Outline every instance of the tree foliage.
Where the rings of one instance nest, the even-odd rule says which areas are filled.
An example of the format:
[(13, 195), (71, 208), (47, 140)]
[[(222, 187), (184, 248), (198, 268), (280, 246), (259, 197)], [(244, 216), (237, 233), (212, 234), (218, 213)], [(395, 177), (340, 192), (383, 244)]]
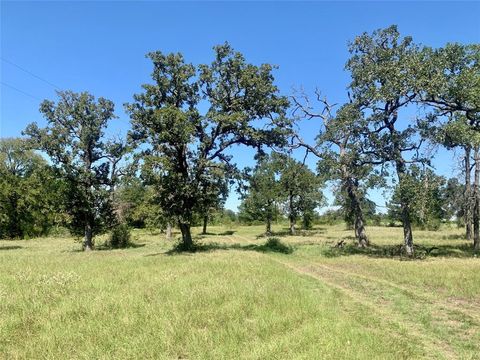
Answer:
[[(264, 145), (281, 145), (283, 141), (283, 129), (288, 123), (284, 115), (288, 104), (287, 98), (279, 96), (272, 73), (272, 66), (267, 64), (257, 66), (247, 63), (242, 54), (233, 50), (229, 44), (214, 47), (215, 59), (211, 64), (193, 65), (185, 62), (181, 54), (164, 54), (159, 51), (147, 54), (154, 66), (152, 77), (155, 83), (142, 86), (145, 92), (134, 96), (134, 102), (126, 106), (131, 116), (133, 129), (130, 137), (138, 143), (144, 143), (148, 146), (143, 152), (145, 163), (149, 164), (161, 207), (169, 217), (177, 221), (182, 232), (183, 247), (192, 248), (190, 228), (195, 210), (202, 202), (202, 188), (212, 169), (218, 169), (229, 177), (237, 168), (227, 150), (235, 145), (247, 145), (261, 150)], [(206, 105), (208, 109), (204, 114), (199, 110)]]
[(437, 111), (438, 116), (460, 114), (467, 118), (470, 126), (478, 130), (480, 126), (480, 44), (469, 44), (449, 43), (443, 47), (436, 49), (429, 47), (424, 47), (419, 56), (422, 66), (418, 66), (422, 73), (419, 77), (418, 92), (421, 96), (421, 102), (433, 106)]
[(273, 153), (269, 155), (265, 155), (260, 158), (252, 173), (248, 178), (248, 185), (240, 210), (240, 216), (243, 221), (251, 221), (259, 220), (265, 222), (267, 234), (271, 233), (271, 222), (283, 213), (288, 218), (290, 233), (295, 234), (297, 219), (303, 219), (303, 228), (309, 228), (316, 209), (324, 203), (324, 199), (321, 189), (323, 185), (321, 178), (314, 173), (304, 164), (285, 154)]
[[(249, 179), (240, 214), (241, 219), (265, 221), (269, 233), (272, 220), (281, 216), (289, 218), (291, 234), (301, 217), (306, 227), (323, 201), (321, 188), (325, 182), (334, 183), (336, 203), (347, 222), (353, 224), (359, 246), (369, 245), (364, 223), (366, 213), (374, 213), (375, 204), (367, 199), (368, 190), (394, 181), (396, 185), (390, 204), (390, 216), (401, 221), (404, 231), (404, 248), (409, 256), (413, 254), (412, 225), (428, 228), (437, 227), (440, 222), (463, 216), (468, 239), (473, 227), (474, 249), (480, 249), (480, 45), (451, 43), (439, 48), (416, 45), (411, 37), (402, 37), (395, 25), (357, 36), (349, 45), (350, 57), (345, 65), (351, 76), (347, 103), (337, 108), (316, 92), (316, 105), (312, 106), (306, 95), (293, 96), (293, 108), (277, 87), (273, 74), (275, 67), (269, 64), (253, 65), (227, 43), (214, 47), (213, 62), (197, 65), (186, 62), (181, 54), (167, 54), (157, 51), (146, 54), (153, 65), (152, 79), (125, 107), (130, 116), (132, 128), (127, 139), (107, 140), (104, 133), (109, 120), (115, 118), (113, 102), (102, 98), (96, 99), (88, 93), (59, 92), (57, 102), (45, 100), (39, 108), (48, 123), (43, 129), (34, 123), (27, 127), (28, 143), (18, 139), (2, 139), (0, 145), (0, 237), (26, 237), (46, 234), (54, 225), (67, 224), (73, 234), (84, 236), (84, 249), (92, 249), (95, 235), (123, 221), (132, 226), (166, 229), (177, 223), (182, 233), (182, 249), (193, 249), (190, 227), (203, 221), (204, 226), (221, 218), (237, 221), (236, 217), (223, 209), (230, 188), (242, 175), (233, 155), (240, 145), (254, 148), (258, 162)], [(453, 179), (447, 181), (426, 168), (430, 159), (422, 152), (422, 144), (427, 140), (449, 149), (462, 148), (464, 185)], [(299, 119), (318, 119), (321, 129), (313, 144), (306, 143), (292, 125)], [(299, 147), (318, 158), (317, 175), (295, 159)], [(45, 159), (30, 149), (41, 151)], [(323, 108), (317, 112), (313, 111), (318, 104)], [(292, 119), (287, 116), (288, 109), (293, 112)], [(411, 119), (412, 109), (417, 119)]]
[(107, 187), (111, 185), (110, 166), (107, 143), (104, 138), (104, 131), (109, 120), (115, 118), (114, 111), (114, 103), (101, 97), (96, 101), (94, 97), (87, 93), (76, 93), (69, 91), (58, 92), (59, 99), (57, 103), (47, 100), (43, 101), (40, 106), (40, 111), (47, 121), (47, 126), (40, 129), (36, 123), (30, 124), (26, 129), (24, 133), (30, 137), (30, 142), (33, 147), (46, 153), (53, 163), (59, 175), (67, 184), (65, 208), (69, 216), (68, 226), (75, 235), (84, 235), (84, 248), (89, 251), (93, 246), (93, 236), (103, 231), (113, 220), (113, 214), (110, 195)]
[(403, 128), (399, 125), (399, 116), (402, 109), (411, 104), (417, 97), (416, 88), (418, 80), (418, 70), (421, 66), (418, 55), (418, 48), (413, 42), (411, 37), (401, 37), (396, 26), (392, 26), (388, 28), (375, 31), (371, 34), (364, 33), (353, 41), (350, 46), (351, 57), (347, 63), (347, 69), (351, 71), (352, 80), (350, 87), (353, 93), (354, 101), (360, 105), (361, 109), (368, 112), (367, 120), (369, 129), (365, 144), (366, 151), (371, 154), (380, 162), (385, 164), (389, 162), (393, 163), (400, 187), (399, 195), (402, 212), (402, 222), (404, 230), (404, 248), (408, 255), (413, 255), (413, 236), (410, 222), (411, 214), (410, 197), (402, 191), (407, 188), (401, 185), (408, 178), (408, 163), (413, 160), (420, 161), (418, 157), (411, 159), (406, 158), (411, 151), (417, 154), (421, 144), (416, 136), (417, 132), (415, 124), (409, 124)]
[(0, 238), (24, 238), (47, 235), (54, 226), (62, 225), (66, 219), (64, 215), (61, 201), (66, 183), (56, 178), (56, 175), (43, 158), (29, 149), (25, 140), (18, 138), (6, 138), (0, 140)]
[(280, 213), (280, 203), (279, 199), (280, 189), (280, 183), (277, 174), (277, 165), (272, 160), (270, 156), (265, 155), (258, 160), (252, 174), (248, 175), (248, 184), (247, 189), (240, 207), (240, 218), (244, 221), (251, 221), (259, 220), (265, 223), (267, 235), (271, 234), (271, 227), (272, 221), (276, 220)]
[(304, 164), (296, 160), (289, 156), (274, 154), (272, 156), (272, 161), (279, 174), (279, 199), (283, 204), (284, 214), (288, 217), (290, 224), (290, 232), (293, 236), (295, 232), (295, 226), (299, 218), (303, 219), (303, 227), (307, 229), (311, 227), (311, 223), (316, 209), (325, 203), (325, 199), (322, 192), (323, 183), (322, 179), (313, 172)]
[(388, 205), (389, 215), (392, 220), (402, 221), (401, 204), (400, 198), (401, 194), (407, 195), (410, 199), (410, 221), (415, 225), (423, 229), (438, 230), (442, 222), (447, 220), (445, 187), (446, 183), (445, 178), (434, 174), (432, 170), (427, 168), (423, 169), (415, 165), (411, 167), (409, 174), (404, 177), (402, 182), (395, 187), (392, 197)]

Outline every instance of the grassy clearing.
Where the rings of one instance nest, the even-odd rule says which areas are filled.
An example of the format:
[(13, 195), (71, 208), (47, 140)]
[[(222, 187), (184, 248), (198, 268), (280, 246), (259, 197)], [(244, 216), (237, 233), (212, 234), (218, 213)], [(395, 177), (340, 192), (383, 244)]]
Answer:
[[(24, 241), (0, 241), (0, 358), (23, 358), (128, 359), (132, 358), (197, 359), (312, 359), (316, 358), (395, 359), (401, 358), (470, 359), (480, 358), (480, 259), (474, 258), (456, 228), (435, 232), (416, 232), (416, 241), (422, 248), (437, 247), (419, 260), (405, 261), (389, 251), (401, 242), (401, 228), (369, 228), (374, 248), (360, 252), (352, 246), (351, 233), (340, 226), (327, 226), (296, 236), (283, 236), (284, 228), (275, 228), (282, 242), (293, 247), (292, 254), (278, 253), (264, 246), (266, 239), (258, 236), (264, 227), (211, 228), (209, 235), (196, 238), (204, 244), (196, 254), (177, 254), (169, 252), (175, 244), (164, 240), (161, 234), (135, 232), (137, 247), (84, 254), (70, 238), (49, 238)], [(331, 247), (341, 238), (350, 243), (342, 250)]]

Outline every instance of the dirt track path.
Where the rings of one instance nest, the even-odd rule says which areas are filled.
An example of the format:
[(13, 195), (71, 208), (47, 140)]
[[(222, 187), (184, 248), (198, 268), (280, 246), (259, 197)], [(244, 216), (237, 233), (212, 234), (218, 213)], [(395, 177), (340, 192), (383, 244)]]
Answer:
[[(460, 358), (454, 348), (454, 344), (446, 341), (434, 333), (436, 328), (447, 328), (458, 337), (471, 337), (471, 329), (462, 333), (463, 322), (453, 315), (459, 313), (468, 318), (469, 324), (480, 332), (478, 317), (465, 309), (440, 301), (436, 301), (431, 297), (403, 286), (392, 283), (387, 280), (369, 277), (344, 270), (338, 269), (320, 263), (298, 264), (281, 260), (271, 257), (275, 261), (300, 274), (308, 276), (326, 285), (339, 291), (361, 306), (367, 307), (380, 318), (389, 324), (390, 336), (398, 336), (403, 333), (421, 340), (425, 350), (425, 357), (439, 359), (437, 358), (453, 359)], [(429, 323), (434, 329), (427, 327), (417, 320), (427, 312), (430, 319)], [(403, 310), (398, 306), (397, 302), (408, 304), (408, 311)], [(395, 327), (401, 331), (394, 331)]]
[(333, 266), (329, 266), (322, 263), (314, 262), (316, 263), (310, 263), (315, 266), (331, 272), (335, 272), (344, 276), (352, 277), (360, 279), (366, 282), (366, 283), (371, 282), (392, 288), (404, 293), (405, 295), (417, 300), (426, 305), (432, 306), (439, 310), (446, 310), (456, 312), (461, 312), (469, 321), (474, 323), (478, 326), (480, 326), (480, 315), (477, 314), (478, 308), (478, 304), (468, 302), (464, 301), (465, 302), (456, 301), (455, 305), (442, 299), (436, 298), (427, 292), (423, 292), (415, 289), (394, 283), (390, 281), (373, 276), (360, 274)]

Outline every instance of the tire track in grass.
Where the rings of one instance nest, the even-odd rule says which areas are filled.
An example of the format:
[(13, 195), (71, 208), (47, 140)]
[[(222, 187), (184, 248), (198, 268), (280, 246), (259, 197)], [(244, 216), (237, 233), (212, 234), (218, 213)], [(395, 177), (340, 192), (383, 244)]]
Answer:
[(343, 273), (330, 268), (326, 266), (317, 265), (314, 269), (309, 269), (318, 272), (320, 268), (321, 273), (326, 275), (337, 283), (342, 282), (350, 288), (368, 293), (370, 298), (374, 297), (394, 303), (407, 319), (415, 317), (421, 320), (425, 321), (424, 327), (425, 331), (444, 333), (449, 333), (447, 339), (452, 339), (454, 343), (461, 342), (462, 348), (466, 340), (472, 341), (471, 334), (480, 334), (477, 322), (472, 317), (453, 306), (442, 307), (442, 302), (435, 303), (432, 299), (416, 295), (415, 292), (399, 290), (396, 286), (378, 287), (383, 282), (377, 282), (366, 277), (356, 277), (352, 274), (347, 272)]
[[(372, 312), (376, 314), (387, 323), (391, 325), (395, 328), (401, 329), (401, 332), (406, 334), (410, 337), (419, 339), (425, 350), (425, 356), (430, 358), (437, 359), (442, 356), (446, 359), (457, 359), (458, 356), (451, 345), (436, 337), (428, 336), (433, 334), (425, 334), (425, 329), (420, 328), (417, 323), (413, 322), (393, 309), (383, 297), (381, 302), (370, 297), (366, 296), (362, 293), (351, 288), (343, 284), (340, 284), (333, 279), (325, 276), (325, 274), (308, 266), (298, 266), (269, 257), (274, 261), (296, 272), (310, 277), (340, 291), (347, 296), (354, 302), (358, 303), (363, 307), (368, 307)], [(402, 334), (393, 333), (397, 337)], [(393, 313), (398, 317), (392, 318)]]
[(452, 305), (442, 300), (436, 299), (426, 293), (394, 283), (390, 281), (373, 276), (368, 276), (330, 266), (316, 262), (309, 264), (323, 268), (329, 271), (333, 271), (343, 275), (355, 277), (370, 282), (374, 282), (394, 288), (412, 297), (422, 301), (427, 304), (442, 309), (460, 313), (470, 320), (476, 326), (480, 326), (480, 316), (476, 314), (477, 309), (474, 304), (471, 304), (467, 307)]
[(254, 242), (254, 239), (250, 239), (244, 236), (243, 236), (236, 234), (231, 235), (236, 238), (240, 238), (239, 239), (247, 241), (249, 244)]

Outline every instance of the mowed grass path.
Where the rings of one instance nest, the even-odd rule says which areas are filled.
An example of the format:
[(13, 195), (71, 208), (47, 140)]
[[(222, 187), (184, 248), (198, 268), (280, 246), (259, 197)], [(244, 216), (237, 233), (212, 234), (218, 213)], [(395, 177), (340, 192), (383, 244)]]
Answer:
[[(259, 237), (264, 227), (210, 228), (210, 235), (198, 239), (206, 245), (203, 251), (191, 254), (168, 254), (174, 243), (164, 240), (163, 235), (136, 231), (136, 243), (143, 246), (128, 249), (82, 253), (71, 238), (47, 238), (24, 241), (0, 241), (0, 359), (289, 359), (390, 359), (411, 358), (480, 359), (480, 259), (473, 257), (459, 230), (415, 233), (421, 259), (406, 261), (396, 255), (396, 246), (401, 243), (401, 228), (368, 228), (374, 247), (367, 251), (359, 251), (352, 244), (351, 233), (342, 226), (326, 226), (298, 236), (282, 236), (282, 241), (292, 245), (295, 251), (290, 254), (255, 251), (255, 245), (265, 243), (265, 238)], [(348, 242), (342, 250), (333, 247), (342, 238)], [(284, 229), (276, 227), (280, 235)]]

